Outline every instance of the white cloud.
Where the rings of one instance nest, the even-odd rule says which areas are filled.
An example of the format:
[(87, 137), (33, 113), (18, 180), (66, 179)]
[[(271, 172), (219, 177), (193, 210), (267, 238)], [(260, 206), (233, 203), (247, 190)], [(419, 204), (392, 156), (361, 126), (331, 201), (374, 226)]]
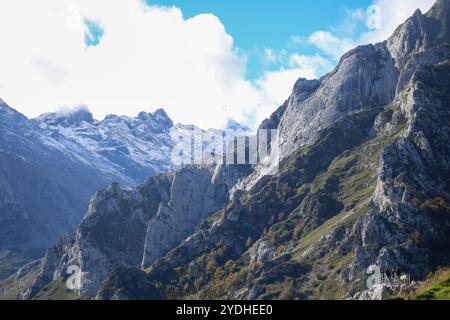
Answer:
[(383, 41), (390, 37), (397, 27), (412, 15), (415, 10), (419, 9), (424, 13), (428, 11), (436, 0), (374, 0), (372, 6), (368, 8), (365, 15), (366, 23), (369, 27), (373, 27), (373, 30), (363, 34), (360, 39), (360, 43), (375, 43)]
[(333, 58), (333, 59), (338, 60), (346, 52), (355, 47), (355, 43), (352, 39), (348, 38), (339, 38), (333, 35), (332, 33), (324, 31), (319, 31), (312, 33), (308, 40), (318, 48), (326, 54)]
[(256, 119), (263, 119), (269, 115), (274, 111), (273, 105), (279, 106), (290, 96), (294, 84), (300, 77), (308, 79), (316, 79), (333, 68), (334, 64), (329, 60), (323, 57), (317, 55), (311, 56), (302, 55), (294, 53), (287, 58), (287, 68), (283, 68), (279, 70), (265, 73), (264, 77), (256, 81), (256, 85), (261, 95), (261, 101), (265, 101), (259, 107), (254, 110)]
[(332, 68), (333, 64), (325, 58), (318, 56), (304, 56), (297, 54), (290, 55), (289, 68), (283, 69), (277, 71), (267, 72), (264, 77), (256, 81), (256, 85), (263, 96), (262, 101), (274, 102), (278, 105), (280, 105), (288, 98), (292, 91), (293, 85), (299, 77), (310, 79), (315, 79), (323, 74), (322, 70), (326, 69), (325, 72)]
[[(359, 8), (352, 10), (346, 10), (346, 16), (341, 24), (332, 28), (328, 31), (320, 30), (313, 33), (307, 38), (306, 42), (312, 44), (324, 54), (336, 61), (346, 52), (359, 45), (381, 42), (385, 40), (394, 32), (397, 27), (413, 14), (415, 10), (419, 8), (423, 12), (428, 11), (436, 0), (374, 0), (368, 8)], [(305, 43), (305, 39), (298, 36), (293, 36), (290, 40), (296, 43)]]
[(315, 79), (320, 77), (325, 73), (329, 71), (334, 67), (334, 63), (328, 59), (323, 57), (319, 55), (312, 55), (308, 56), (306, 55), (302, 55), (295, 53), (290, 56), (289, 60), (289, 64), (291, 68), (298, 70), (298, 73), (302, 75), (303, 78), (310, 79)]
[(272, 64), (277, 62), (277, 55), (273, 49), (271, 48), (265, 48), (264, 51), (264, 57), (267, 62)]
[[(292, 37), (292, 41), (312, 43), (329, 57), (311, 56), (266, 50), (266, 58), (276, 65), (283, 66), (278, 70), (265, 72), (261, 79), (252, 82), (245, 79), (247, 57), (234, 46), (233, 38), (227, 34), (220, 20), (212, 14), (201, 14), (185, 20), (179, 8), (148, 7), (140, 0), (42, 0), (38, 1), (20, 0), (1, 0), (0, 5), (0, 40), (2, 44), (0, 64), (0, 96), (15, 108), (29, 116), (36, 116), (43, 112), (59, 109), (60, 107), (87, 104), (98, 119), (109, 113), (135, 115), (140, 111), (150, 111), (163, 106), (176, 122), (194, 123), (205, 128), (222, 126), (229, 118), (244, 122), (250, 118), (255, 126), (289, 96), (295, 81), (298, 77), (316, 78), (333, 67), (333, 61), (356, 43), (382, 40), (418, 6), (425, 10), (432, 4), (433, 0), (377, 0), (373, 2), (380, 7), (382, 15), (380, 28), (366, 33), (356, 40), (350, 37), (323, 31), (316, 32), (307, 39)], [(86, 36), (93, 41), (96, 36), (88, 32), (81, 19), (87, 19), (100, 25), (104, 32), (99, 45), (87, 47), (84, 42)], [(360, 20), (368, 13), (358, 10), (352, 19)]]
[[(233, 47), (233, 40), (225, 31), (220, 21), (214, 15), (199, 15), (191, 19), (184, 19), (180, 10), (176, 8), (147, 8), (139, 1), (86, 1), (46, 0), (42, 1), (8, 0), (0, 3), (0, 40), (8, 46), (2, 46), (2, 58), (0, 62), (0, 82), (5, 84), (0, 93), (11, 104), (30, 116), (66, 105), (87, 104), (98, 118), (110, 113), (135, 115), (142, 109), (153, 109), (163, 105), (177, 121), (194, 122), (200, 125), (219, 125), (215, 119), (222, 119), (218, 113), (217, 106), (225, 103), (238, 108), (237, 102), (230, 94), (246, 96), (252, 95), (253, 88), (241, 84), (245, 70), (245, 60), (238, 55)], [(84, 17), (101, 23), (105, 33), (99, 46), (87, 48), (84, 43), (85, 30), (78, 28), (67, 28), (67, 20), (74, 18), (68, 14), (75, 2)]]
[[(98, 119), (111, 113), (135, 116), (141, 110), (150, 111), (162, 106), (176, 122), (194, 123), (202, 127), (220, 127), (230, 118), (245, 122), (251, 114), (255, 125), (277, 108), (283, 94), (283, 99), (287, 98), (296, 79), (302, 76), (310, 76), (313, 72), (305, 66), (294, 65), (292, 69), (267, 74), (256, 82), (245, 81), (246, 59), (234, 46), (232, 37), (228, 35), (219, 19), (211, 14), (202, 14), (186, 20), (179, 8), (148, 7), (139, 0), (43, 0), (39, 1), (17, 0), (1, 0), (0, 5), (0, 40), (2, 44), (0, 64), (0, 96), (15, 108), (31, 117), (66, 106), (86, 104)], [(82, 19), (88, 19), (100, 25), (104, 32), (99, 45), (87, 47), (84, 42), (86, 36), (91, 40), (95, 37), (83, 24)]]

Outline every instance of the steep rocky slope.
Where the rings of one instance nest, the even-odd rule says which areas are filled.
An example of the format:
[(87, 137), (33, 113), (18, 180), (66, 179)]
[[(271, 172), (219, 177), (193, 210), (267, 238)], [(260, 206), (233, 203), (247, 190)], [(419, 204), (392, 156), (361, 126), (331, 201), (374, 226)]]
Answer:
[[(450, 0), (439, 0), (426, 15), (418, 11), (394, 32), (391, 38), (380, 44), (359, 47), (345, 54), (334, 71), (317, 81), (298, 80), (291, 96), (261, 127), (280, 129), (281, 163), (277, 175), (261, 177), (256, 167), (252, 173), (247, 167), (187, 168), (172, 174), (155, 177), (134, 191), (122, 191), (115, 185), (93, 198), (87, 215), (77, 232), (48, 251), (39, 276), (25, 296), (31, 298), (52, 281), (65, 281), (67, 265), (72, 263), (82, 267), (80, 294), (101, 298), (147, 298), (159, 296), (164, 298), (275, 299), (350, 298), (366, 288), (366, 270), (372, 263), (384, 268), (397, 268), (419, 280), (437, 268), (450, 265), (450, 49), (449, 33)], [(132, 276), (120, 279), (124, 268), (134, 268)], [(147, 291), (136, 283), (149, 283)]]
[(150, 178), (141, 186), (134, 190), (122, 190), (118, 184), (113, 184), (109, 189), (97, 192), (91, 201), (87, 214), (74, 234), (70, 235), (48, 250), (42, 266), (42, 272), (27, 295), (32, 297), (50, 282), (67, 278), (67, 268), (72, 264), (80, 267), (81, 294), (94, 297), (109, 274), (117, 265), (138, 268), (149, 264), (166, 253), (194, 231), (195, 227), (205, 218), (220, 209), (227, 203), (229, 190), (239, 177), (246, 174), (245, 166), (239, 171), (229, 171), (227, 167), (187, 167), (172, 174), (166, 174)]

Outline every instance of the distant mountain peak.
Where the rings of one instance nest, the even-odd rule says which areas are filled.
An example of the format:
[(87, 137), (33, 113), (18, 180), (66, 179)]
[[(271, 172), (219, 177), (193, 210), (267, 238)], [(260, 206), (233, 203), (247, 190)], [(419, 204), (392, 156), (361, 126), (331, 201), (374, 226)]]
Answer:
[(227, 130), (241, 130), (245, 132), (247, 131), (251, 131), (251, 129), (246, 126), (243, 125), (232, 119), (229, 119), (225, 128)]
[(158, 109), (154, 111), (153, 115), (156, 116), (161, 116), (166, 118), (170, 118), (169, 117), (166, 112), (163, 108), (158, 108)]
[(422, 12), (419, 7), (418, 9), (416, 9), (412, 16), (414, 17), (415, 16), (421, 16), (422, 14)]
[(6, 103), (3, 99), (0, 98), (0, 112), (4, 113), (5, 112), (6, 112), (11, 109)]
[(26, 119), (26, 117), (22, 114), (8, 105), (4, 100), (0, 98), (0, 112), (2, 115), (0, 118), (0, 122), (3, 121), (10, 121), (14, 118), (14, 121), (22, 121)]
[(86, 105), (82, 104), (83, 105), (78, 105), (72, 108), (66, 109), (62, 109), (56, 112), (57, 114), (64, 115), (71, 115), (69, 116), (76, 115), (85, 114), (92, 115), (89, 109)]
[(87, 106), (83, 105), (80, 105), (70, 109), (62, 109), (58, 111), (51, 113), (45, 113), (38, 117), (38, 120), (46, 123), (50, 125), (57, 125), (59, 124), (66, 127), (68, 126), (77, 125), (84, 121), (88, 123), (93, 123), (94, 119), (92, 114), (89, 110)]
[(166, 127), (171, 127), (173, 126), (173, 122), (169, 116), (167, 114), (164, 109), (160, 108), (151, 113), (148, 113), (143, 111), (138, 114), (137, 118), (141, 120), (146, 122), (149, 121), (154, 121)]
[(11, 108), (4, 100), (0, 98), (0, 110), (5, 109), (11, 109)]

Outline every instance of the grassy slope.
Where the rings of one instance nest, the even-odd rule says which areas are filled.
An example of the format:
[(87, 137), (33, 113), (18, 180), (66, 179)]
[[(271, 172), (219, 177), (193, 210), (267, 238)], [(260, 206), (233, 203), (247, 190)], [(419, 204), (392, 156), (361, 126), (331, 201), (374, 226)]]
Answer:
[(80, 300), (83, 298), (67, 288), (65, 283), (58, 281), (54, 281), (41, 290), (36, 296), (33, 300)]
[(430, 276), (410, 298), (414, 300), (450, 300), (450, 269), (441, 269), (436, 272)]

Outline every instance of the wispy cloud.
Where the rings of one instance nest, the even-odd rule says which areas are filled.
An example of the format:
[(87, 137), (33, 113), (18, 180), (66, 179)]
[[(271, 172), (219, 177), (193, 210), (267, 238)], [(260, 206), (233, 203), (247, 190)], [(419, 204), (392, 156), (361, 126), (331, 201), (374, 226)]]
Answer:
[(308, 41), (318, 48), (325, 55), (329, 56), (335, 60), (337, 60), (346, 52), (350, 50), (355, 47), (356, 43), (352, 39), (348, 38), (340, 38), (327, 31), (317, 31), (312, 34), (308, 39)]
[(344, 53), (349, 50), (358, 45), (381, 42), (385, 40), (392, 34), (399, 24), (403, 23), (418, 8), (425, 12), (431, 7), (435, 0), (374, 0), (372, 4), (366, 8), (345, 9), (346, 13), (341, 24), (332, 27), (328, 30), (319, 30), (311, 34), (307, 39), (299, 37), (292, 37), (299, 42), (309, 41), (311, 43), (324, 54), (336, 60)]

